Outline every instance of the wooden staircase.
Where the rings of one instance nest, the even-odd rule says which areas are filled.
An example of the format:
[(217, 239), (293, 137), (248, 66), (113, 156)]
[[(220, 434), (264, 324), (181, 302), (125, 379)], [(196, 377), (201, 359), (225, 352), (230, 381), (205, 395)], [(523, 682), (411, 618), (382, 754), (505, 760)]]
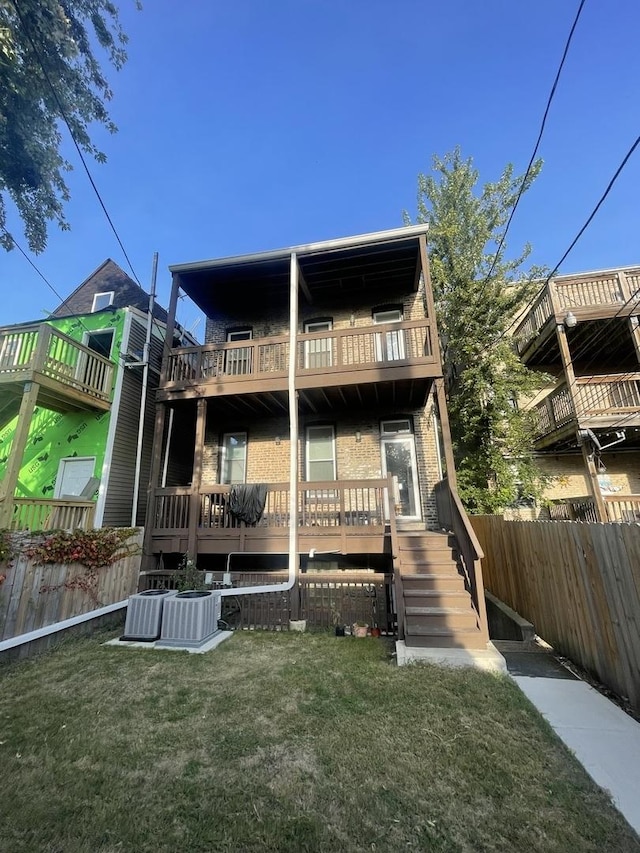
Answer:
[(459, 565), (454, 536), (446, 533), (424, 531), (398, 531), (397, 537), (398, 547), (397, 562), (401, 583), (403, 608), (399, 608), (399, 619), (403, 624), (403, 631), (399, 629), (400, 637), (403, 633), (406, 646), (436, 648), (485, 648), (488, 638), (481, 628), (480, 621)]

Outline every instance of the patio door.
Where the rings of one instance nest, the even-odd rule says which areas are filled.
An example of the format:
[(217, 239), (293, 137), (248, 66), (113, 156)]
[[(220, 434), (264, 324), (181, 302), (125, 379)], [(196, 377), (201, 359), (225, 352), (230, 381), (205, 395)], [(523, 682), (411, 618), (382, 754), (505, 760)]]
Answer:
[(392, 476), (395, 484), (395, 505), (397, 518), (416, 521), (421, 519), (420, 499), (415, 444), (410, 419), (399, 419), (391, 421), (383, 421), (381, 427), (381, 464), (383, 477)]
[[(376, 333), (375, 338), (376, 361), (389, 361), (402, 360), (406, 358), (405, 334), (403, 328), (391, 328), (384, 332)], [(402, 309), (390, 309), (373, 312), (373, 321), (375, 325), (401, 323), (403, 319)]]
[[(332, 349), (332, 337), (320, 338), (305, 341), (304, 348), (304, 364), (305, 368), (326, 368), (331, 367), (333, 363), (332, 358), (333, 354)], [(312, 333), (332, 330), (332, 319), (327, 320), (309, 321), (304, 323), (304, 329), (305, 333)]]
[[(227, 350), (225, 358), (225, 373), (228, 375), (247, 375), (251, 373), (252, 369), (252, 360), (253, 348), (249, 346)], [(248, 340), (252, 340), (253, 336), (253, 330), (248, 328), (246, 329), (228, 331), (226, 337), (228, 342), (232, 342)]]

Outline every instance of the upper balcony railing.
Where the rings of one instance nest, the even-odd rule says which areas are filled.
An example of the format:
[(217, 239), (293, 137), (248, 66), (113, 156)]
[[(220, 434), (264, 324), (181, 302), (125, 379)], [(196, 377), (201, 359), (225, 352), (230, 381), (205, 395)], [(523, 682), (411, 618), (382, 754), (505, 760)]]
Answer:
[[(435, 364), (437, 360), (434, 354), (431, 324), (427, 319), (301, 334), (297, 337), (297, 376), (345, 374), (373, 369), (420, 364)], [(289, 357), (289, 336), (276, 336), (268, 338), (174, 349), (169, 353), (164, 386), (170, 389), (197, 383), (220, 383), (232, 390), (233, 383), (244, 381), (287, 378)]]
[(566, 383), (562, 383), (534, 407), (537, 419), (537, 432), (540, 437), (547, 435), (576, 419), (585, 418), (593, 419), (592, 424), (598, 426), (597, 419), (610, 418), (640, 414), (640, 373), (634, 374), (625, 373), (619, 376), (614, 375), (578, 378), (572, 395)]
[(0, 383), (32, 381), (38, 381), (39, 377), (43, 377), (81, 394), (94, 398), (103, 403), (108, 403), (111, 395), (114, 367), (113, 363), (86, 346), (63, 334), (47, 323), (26, 327), (0, 329)]
[(606, 317), (624, 310), (624, 315), (638, 312), (640, 308), (640, 270), (613, 271), (570, 278), (552, 279), (535, 301), (515, 331), (514, 337), (519, 354), (523, 353), (553, 315), (560, 323), (565, 314), (570, 311), (579, 319), (595, 319), (601, 314)]

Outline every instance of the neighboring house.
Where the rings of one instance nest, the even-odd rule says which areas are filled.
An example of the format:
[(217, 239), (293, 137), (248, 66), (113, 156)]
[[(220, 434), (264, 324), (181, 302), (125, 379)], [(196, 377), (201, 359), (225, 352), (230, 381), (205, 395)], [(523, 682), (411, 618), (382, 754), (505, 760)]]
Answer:
[[(293, 554), (289, 535), (294, 529), (300, 572), (370, 568), (394, 577), (398, 632), (410, 645), (482, 647), (488, 640), (477, 544), (456, 494), (437, 331), (426, 251), (426, 226), (416, 226), (275, 251), (174, 266), (167, 334), (171, 337), (180, 290), (208, 316), (205, 346), (173, 348), (166, 357), (159, 388), (144, 563), (148, 573), (175, 568), (185, 553), (211, 573), (227, 568), (263, 571), (275, 565), (273, 555)], [(443, 480), (443, 459), (450, 476)]]
[(518, 352), (527, 366), (551, 374), (557, 381), (534, 401), (538, 427), (535, 446), (540, 467), (553, 478), (546, 497), (563, 500), (563, 506), (552, 508), (552, 515), (595, 520), (637, 520), (640, 509), (640, 291), (640, 266), (554, 277), (524, 316), (514, 334)]
[[(111, 260), (106, 261), (52, 313), (46, 321), (0, 328), (0, 526), (21, 529), (109, 525), (122, 526), (143, 522), (152, 444), (154, 405), (166, 325), (166, 311), (156, 305), (148, 350), (147, 393), (142, 407), (149, 296)], [(138, 440), (141, 412), (145, 420), (141, 447)], [(139, 484), (135, 513), (133, 506), (137, 479)]]

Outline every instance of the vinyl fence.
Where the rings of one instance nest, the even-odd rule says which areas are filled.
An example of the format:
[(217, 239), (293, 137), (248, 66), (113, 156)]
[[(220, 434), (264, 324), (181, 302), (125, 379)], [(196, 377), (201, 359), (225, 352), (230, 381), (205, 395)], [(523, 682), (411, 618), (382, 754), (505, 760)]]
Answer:
[(640, 525), (627, 523), (583, 523), (563, 521), (508, 521), (498, 516), (472, 516), (471, 521), (485, 554), (483, 565), (485, 585), (495, 595), (535, 625), (536, 631), (559, 652), (595, 675), (603, 683), (620, 696), (627, 697), (634, 709), (640, 709)]
[(42, 628), (72, 617), (87, 613), (100, 607), (126, 599), (137, 590), (140, 565), (140, 548), (142, 541), (142, 529), (126, 543), (134, 553), (108, 567), (98, 570), (96, 584), (85, 584), (86, 568), (78, 564), (60, 565), (36, 565), (23, 551), (31, 543), (31, 537), (23, 534), (14, 534), (17, 554), (10, 565), (0, 567), (0, 573), (7, 577), (0, 587), (0, 640), (4, 640)]

